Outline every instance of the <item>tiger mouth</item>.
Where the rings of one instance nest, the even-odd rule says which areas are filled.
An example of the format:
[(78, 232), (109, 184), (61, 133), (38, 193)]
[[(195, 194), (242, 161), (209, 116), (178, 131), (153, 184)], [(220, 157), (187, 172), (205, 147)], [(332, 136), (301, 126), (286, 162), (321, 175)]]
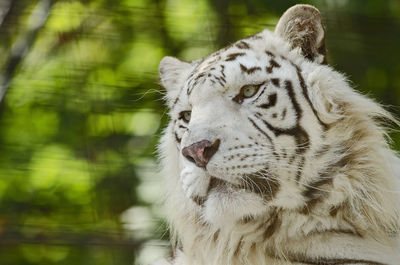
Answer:
[(235, 184), (217, 177), (211, 176), (210, 177), (210, 182), (208, 187), (207, 194), (204, 196), (192, 196), (191, 198), (197, 205), (202, 206), (203, 206), (208, 197), (211, 192), (226, 193), (232, 192), (235, 190), (242, 189), (245, 187), (242, 185)]
[(222, 187), (227, 186), (228, 182), (219, 178), (217, 178), (213, 176), (211, 176), (209, 185), (208, 190), (209, 191), (213, 190), (214, 189), (218, 189)]
[(194, 201), (194, 202), (200, 206), (203, 206), (208, 197), (208, 195), (212, 192), (220, 192), (218, 193), (225, 192), (231, 192), (234, 190), (240, 189), (242, 185), (237, 185), (217, 177), (211, 176), (210, 177), (210, 182), (208, 187), (207, 194), (204, 196), (194, 196), (190, 198)]
[(243, 175), (243, 182), (236, 184), (231, 182), (214, 176), (210, 176), (210, 182), (208, 187), (207, 196), (196, 196), (192, 197), (193, 201), (197, 203), (198, 205), (203, 206), (208, 197), (211, 192), (226, 193), (231, 193), (236, 191), (243, 190), (257, 194), (261, 196), (267, 200), (271, 200), (279, 190), (280, 186), (279, 183), (269, 177), (260, 178), (259, 174), (255, 173), (250, 175)]
[(217, 177), (211, 176), (209, 185), (208, 190), (208, 192), (215, 190), (216, 191), (224, 191), (236, 189), (242, 189), (245, 187), (242, 185), (240, 185), (232, 183)]

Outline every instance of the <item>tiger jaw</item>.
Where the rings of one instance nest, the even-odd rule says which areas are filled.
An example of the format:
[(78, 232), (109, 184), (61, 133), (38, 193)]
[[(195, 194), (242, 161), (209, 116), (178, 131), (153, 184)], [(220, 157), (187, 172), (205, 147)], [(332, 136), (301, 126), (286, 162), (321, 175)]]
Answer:
[(260, 197), (264, 200), (267, 201), (271, 200), (279, 189), (279, 185), (278, 181), (266, 175), (267, 170), (265, 169), (256, 172), (252, 174), (245, 174), (241, 176), (241, 180), (235, 183), (218, 177), (212, 176), (204, 169), (191, 165), (187, 165), (181, 172), (181, 178), (182, 186), (186, 194), (186, 196), (200, 206), (203, 206), (210, 194), (217, 193), (224, 195), (234, 196), (235, 192), (238, 196), (243, 193), (252, 193)]
[(199, 205), (203, 205), (207, 198), (210, 193), (214, 192), (227, 193), (231, 193), (235, 190), (243, 188), (239, 184), (235, 184), (231, 182), (212, 176), (205, 170), (196, 166), (188, 165), (181, 172), (181, 180), (183, 189), (185, 192), (187, 197), (195, 202)]
[[(243, 191), (245, 190), (245, 186), (237, 185), (216, 177), (210, 176), (210, 180), (208, 185), (206, 194), (203, 196), (197, 196), (192, 194), (189, 198), (194, 201), (194, 202), (200, 206), (203, 206), (210, 194), (215, 193), (217, 193), (223, 195), (228, 195), (232, 194), (236, 191), (242, 190)], [(199, 186), (200, 190), (203, 188)]]
[[(191, 165), (187, 165), (181, 172), (181, 181), (183, 190), (188, 198), (200, 207), (202, 215), (202, 219), (208, 223), (218, 227), (233, 224), (246, 217), (259, 215), (263, 212), (267, 210), (265, 202), (264, 194), (273, 194), (268, 192), (256, 192), (261, 190), (259, 186), (262, 182), (256, 180), (255, 175), (242, 176), (247, 182), (238, 183), (234, 183), (224, 179), (212, 176), (204, 169)], [(274, 190), (274, 186), (269, 186), (268, 190)], [(253, 176), (255, 178), (250, 181)]]

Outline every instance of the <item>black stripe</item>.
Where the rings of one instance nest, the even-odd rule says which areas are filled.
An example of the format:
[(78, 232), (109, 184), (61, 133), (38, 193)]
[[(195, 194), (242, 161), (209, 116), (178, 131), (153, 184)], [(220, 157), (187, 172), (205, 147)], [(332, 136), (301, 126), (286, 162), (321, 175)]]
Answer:
[(331, 148), (331, 146), (326, 144), (324, 144), (315, 152), (314, 156), (317, 158), (318, 158), (325, 155)]
[(278, 228), (279, 229), (282, 223), (282, 222), (279, 216), (275, 213), (271, 218), (270, 220), (272, 220), (270, 224), (266, 229), (263, 234), (263, 236), (264, 240), (266, 240), (272, 236), (275, 232)]
[(194, 87), (195, 86), (191, 84), (191, 80), (192, 81), (191, 79), (188, 84), (187, 93), (187, 95), (190, 95)]
[(206, 200), (206, 197), (196, 196), (192, 196), (191, 198), (197, 205), (202, 206), (203, 206)]
[(273, 84), (274, 85), (279, 88), (280, 86), (280, 79), (278, 78), (272, 78), (271, 81)]
[(196, 81), (203, 77), (204, 75), (205, 77), (205, 72), (200, 73), (197, 77), (196, 75), (196, 78), (194, 80)]
[(311, 102), (303, 76), (302, 76), (300, 68), (297, 65), (293, 64), (296, 69), (297, 74), (302, 90), (303, 95), (307, 101), (311, 108), (315, 116), (321, 125), (324, 129), (325, 131), (328, 127), (328, 125), (320, 120), (319, 116), (316, 110)]
[(302, 155), (300, 162), (299, 161), (298, 166), (296, 174), (296, 180), (298, 183), (302, 175), (303, 171), (303, 169), (305, 161), (305, 157), (303, 156)]
[(264, 172), (267, 170), (261, 170), (263, 171), (259, 173), (257, 172), (253, 174), (243, 176), (244, 186), (245, 189), (255, 193), (261, 196), (265, 201), (269, 201), (274, 198), (276, 194), (279, 190), (280, 189), (280, 185), (278, 181), (273, 179)]
[(303, 153), (309, 148), (310, 144), (309, 140), (309, 136), (304, 129), (300, 126), (296, 126), (289, 129), (282, 129), (273, 127), (273, 126), (263, 119), (257, 115), (255, 116), (260, 119), (266, 126), (269, 130), (273, 132), (276, 137), (280, 136), (281, 135), (287, 135), (292, 136), (295, 138), (296, 144), (296, 154), (301, 154)]
[(219, 81), (217, 82), (224, 83), (225, 85), (226, 81), (225, 78), (216, 76), (213, 77), (217, 80)]
[(187, 95), (190, 95), (195, 87), (199, 82), (199, 81), (203, 83), (203, 85), (206, 80), (206, 78), (203, 78), (207, 75), (206, 74), (205, 72), (202, 72), (196, 76), (194, 76), (194, 73), (190, 78), (189, 76), (190, 80), (188, 82)]
[(218, 229), (213, 235), (213, 241), (214, 243), (218, 240), (220, 232), (220, 229)]
[(296, 99), (292, 83), (290, 80), (285, 80), (284, 85), (285, 83), (285, 88), (288, 92), (289, 97), (290, 97), (296, 112), (297, 118), (298, 118), (297, 121), (301, 119), (302, 115), (302, 109), (301, 109), (299, 104)]
[(255, 103), (266, 90), (266, 88), (265, 86), (257, 97), (258, 98), (254, 99), (254, 101)]
[[(303, 191), (303, 195), (310, 201), (317, 199), (323, 196), (325, 192), (320, 190), (319, 187), (332, 182), (332, 172), (337, 172), (341, 169), (346, 165), (351, 162), (352, 158), (351, 155), (345, 155), (336, 161), (332, 161), (326, 166), (322, 172), (318, 172), (319, 178), (309, 183), (307, 189)], [(327, 152), (330, 146), (328, 145), (323, 145), (316, 153), (320, 156)], [(341, 150), (338, 155), (340, 158), (340, 154), (347, 152), (345, 150)]]
[(267, 50), (264, 52), (271, 57), (275, 57), (275, 55), (271, 52)]
[(251, 118), (248, 118), (248, 119), (256, 129), (260, 132), (265, 136), (267, 137), (267, 138), (271, 143), (272, 145), (272, 138), (258, 126), (257, 125)]
[[(281, 135), (288, 135), (294, 137), (296, 142), (296, 154), (301, 155), (309, 149), (310, 145), (310, 138), (308, 134), (305, 130), (299, 123), (303, 113), (298, 102), (297, 102), (291, 81), (285, 79), (284, 86), (293, 105), (295, 111), (296, 119), (296, 124), (291, 128), (287, 129), (277, 128), (271, 125), (270, 123), (263, 119), (263, 115), (260, 113), (256, 113), (255, 117), (262, 121), (265, 126), (277, 137)], [(298, 183), (301, 178), (305, 161), (305, 157), (301, 156), (299, 163), (297, 165), (297, 169), (295, 177)], [(293, 156), (289, 163), (294, 163), (296, 156)]]
[(388, 264), (371, 260), (352, 258), (340, 258), (318, 257), (309, 257), (302, 253), (291, 253), (279, 254), (272, 252), (270, 249), (266, 255), (274, 259), (288, 261), (292, 263), (298, 263), (310, 265), (348, 265), (352, 264), (375, 265), (390, 265)]
[(179, 95), (178, 95), (173, 102), (173, 103), (171, 107), (172, 110), (178, 102), (179, 100)]
[(303, 153), (309, 148), (310, 144), (309, 140), (309, 136), (303, 128), (299, 125), (297, 125), (291, 128), (287, 129), (276, 128), (262, 118), (262, 114), (256, 112), (255, 117), (256, 117), (261, 121), (262, 121), (265, 126), (277, 137), (281, 135), (286, 135), (293, 136), (295, 139), (297, 148), (296, 151), (297, 154), (301, 154)]
[(324, 193), (324, 191), (322, 191), (320, 187), (326, 184), (330, 184), (332, 181), (332, 177), (326, 177), (324, 178), (319, 178), (308, 184), (306, 188), (302, 193), (303, 196), (306, 197), (311, 200), (315, 199), (319, 197), (318, 193)]
[(238, 256), (240, 252), (242, 249), (242, 247), (244, 242), (243, 237), (242, 235), (237, 246), (236, 247), (233, 255), (236, 256)]
[(276, 152), (274, 144), (272, 141), (272, 138), (258, 126), (257, 125), (251, 118), (248, 118), (249, 120), (255, 128), (265, 136), (266, 136), (269, 141), (270, 141), (271, 145), (272, 153), (275, 157), (275, 158), (279, 160), (279, 156)]
[(181, 141), (181, 137), (180, 139), (175, 131), (174, 136), (175, 134), (175, 139), (180, 145)]
[(221, 67), (221, 73), (224, 78), (226, 77), (224, 72), (225, 66), (224, 65), (220, 65)]
[(388, 265), (383, 263), (374, 261), (361, 259), (333, 258), (326, 258), (320, 257), (316, 258), (312, 258), (301, 256), (291, 256), (291, 255), (288, 257), (290, 262), (297, 262), (305, 264), (316, 265), (344, 265), (355, 264), (376, 265)]
[(259, 67), (254, 67), (248, 68), (242, 64), (240, 64), (240, 69), (241, 67), (242, 72), (244, 72), (248, 74), (251, 74), (255, 72), (255, 71), (259, 71), (262, 69)]
[(302, 116), (302, 110), (300, 106), (295, 97), (295, 95), (291, 81), (287, 80), (285, 82), (285, 87), (288, 92), (288, 96), (290, 97), (292, 103), (297, 117), (296, 121), (296, 125), (291, 128), (287, 129), (283, 129), (274, 127), (262, 118), (262, 114), (258, 113), (257, 112), (255, 116), (261, 120), (265, 124), (269, 130), (273, 132), (275, 136), (279, 136), (283, 134), (288, 135), (295, 137), (297, 147), (296, 153), (299, 154), (303, 153), (309, 148), (310, 144), (309, 140), (309, 136), (303, 127), (298, 123)]
[(280, 64), (277, 63), (274, 59), (270, 59), (269, 63), (270, 65), (266, 67), (266, 72), (270, 74), (271, 73), (272, 73), (273, 68), (279, 68), (281, 67)]
[(235, 45), (237, 48), (242, 49), (250, 49), (250, 45), (248, 43), (244, 41), (241, 41), (236, 44)]
[(275, 93), (268, 95), (268, 103), (262, 104), (257, 107), (260, 107), (266, 109), (267, 109), (276, 105), (277, 99), (277, 94)]
[(281, 114), (281, 120), (285, 120), (284, 119), (286, 116), (287, 112), (287, 108), (284, 108), (284, 109)]
[(242, 52), (240, 53), (233, 53), (226, 56), (228, 57), (224, 60), (227, 61), (232, 61), (236, 59), (237, 57), (246, 55), (246, 53)]

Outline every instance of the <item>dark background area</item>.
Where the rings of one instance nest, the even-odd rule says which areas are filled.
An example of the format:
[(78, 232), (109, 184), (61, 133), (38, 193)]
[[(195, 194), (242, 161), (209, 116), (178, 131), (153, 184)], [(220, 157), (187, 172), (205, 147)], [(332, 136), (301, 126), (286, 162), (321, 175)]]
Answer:
[[(167, 118), (162, 99), (163, 91), (158, 82), (157, 69), (160, 59), (167, 54), (187, 60), (198, 59), (237, 40), (267, 28), (272, 30), (283, 12), (295, 3), (310, 3), (320, 9), (327, 31), (328, 58), (330, 65), (348, 76), (354, 88), (378, 100), (399, 117), (400, 91), (400, 0), (273, 1), (269, 0), (80, 0), (0, 0), (0, 261), (0, 265), (51, 264), (119, 264), (145, 264), (168, 251), (168, 234), (163, 217), (161, 176), (157, 173), (156, 156), (156, 145)], [(400, 150), (400, 133), (392, 132), (394, 149)]]

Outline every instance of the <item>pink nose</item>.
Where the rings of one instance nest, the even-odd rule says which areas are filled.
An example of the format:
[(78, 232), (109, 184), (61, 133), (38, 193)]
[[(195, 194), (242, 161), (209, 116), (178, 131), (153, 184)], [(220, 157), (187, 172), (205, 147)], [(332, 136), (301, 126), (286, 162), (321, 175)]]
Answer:
[(182, 154), (190, 161), (194, 163), (199, 167), (205, 168), (208, 163), (212, 157), (217, 151), (219, 147), (220, 143), (220, 142), (219, 138), (212, 143), (210, 141), (206, 140), (202, 140), (182, 149)]

